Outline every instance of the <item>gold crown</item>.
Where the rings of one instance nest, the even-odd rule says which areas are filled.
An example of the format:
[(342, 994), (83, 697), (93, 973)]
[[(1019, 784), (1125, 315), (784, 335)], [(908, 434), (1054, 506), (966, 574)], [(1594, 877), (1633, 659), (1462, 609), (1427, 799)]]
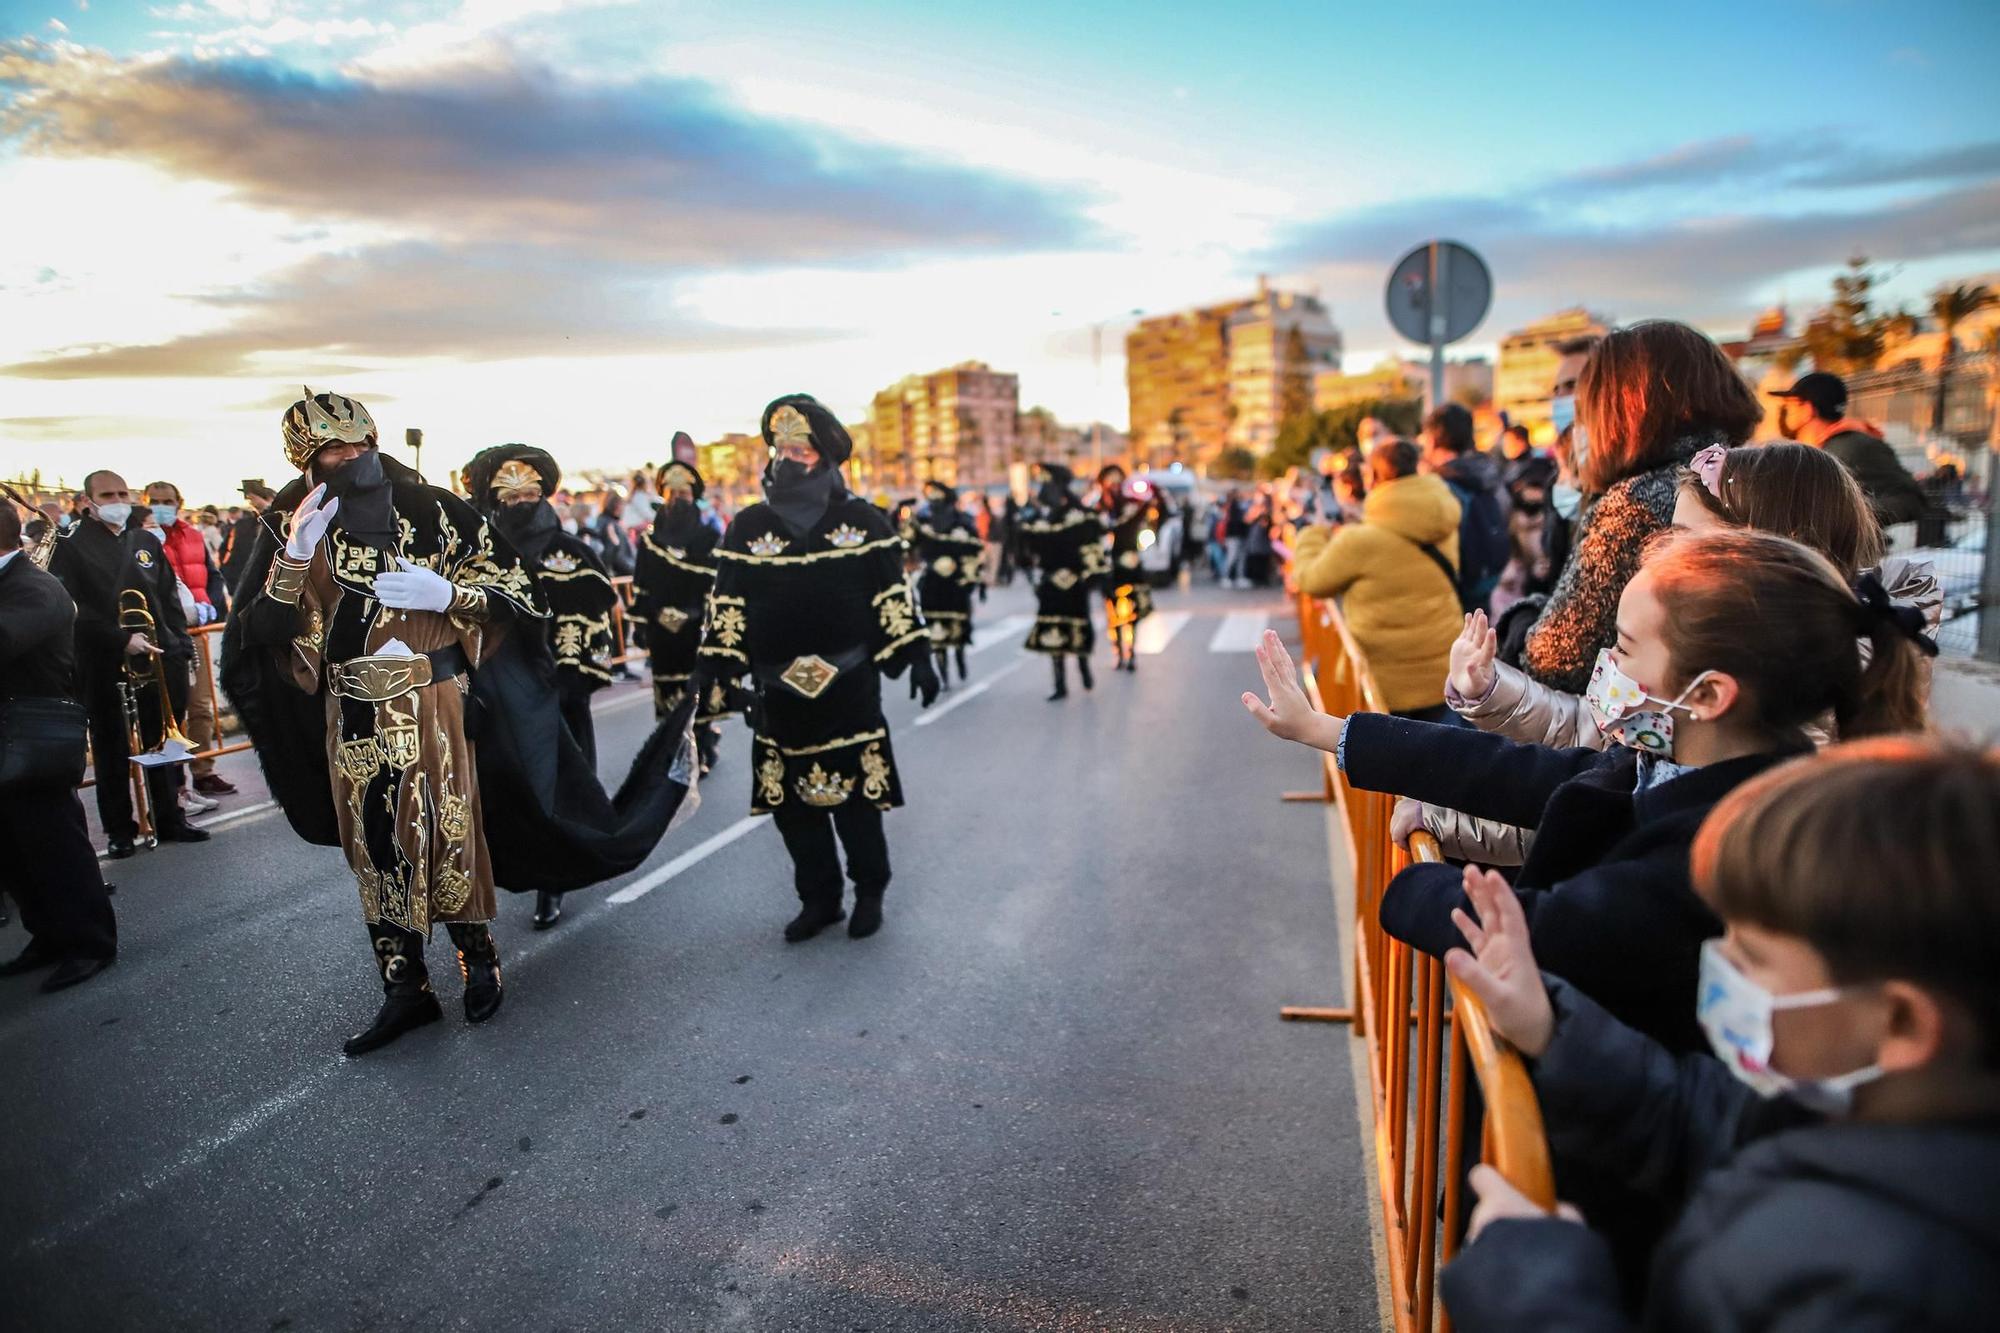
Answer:
[(523, 460), (513, 459), (501, 464), (493, 475), (489, 488), (500, 491), (503, 500), (510, 498), (512, 494), (532, 486), (539, 491), (543, 484), (542, 476), (536, 468)]
[(283, 446), (287, 460), (302, 472), (321, 448), (337, 443), (366, 443), (375, 441), (377, 430), (371, 416), (361, 404), (338, 394), (328, 393), (317, 396), (306, 386), (303, 399), (288, 410), (282, 422)]

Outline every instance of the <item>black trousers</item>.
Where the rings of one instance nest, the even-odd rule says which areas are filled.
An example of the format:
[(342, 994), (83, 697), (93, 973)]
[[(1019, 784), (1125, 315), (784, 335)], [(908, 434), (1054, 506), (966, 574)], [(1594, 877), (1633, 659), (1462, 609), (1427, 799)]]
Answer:
[(881, 811), (866, 801), (849, 800), (831, 811), (788, 802), (773, 812), (773, 817), (795, 866), (795, 890), (804, 905), (839, 907), (843, 897), (842, 872), (839, 849), (845, 849), (848, 877), (853, 881), (857, 897), (881, 897), (892, 878)]
[(594, 770), (597, 757), (590, 693), (561, 690), (559, 694), (559, 710), (561, 718)]
[(0, 859), (0, 887), (18, 903), (24, 928), (42, 947), (66, 957), (109, 958), (116, 955), (116, 928), (113, 912), (88, 834), (84, 810), (75, 790), (65, 787), (8, 793), (0, 802), (0, 845), (8, 850)]
[[(134, 838), (137, 831), (129, 779), (129, 745), (119, 688), (122, 666), (95, 662), (78, 669), (84, 704), (88, 712), (97, 808), (107, 838)], [(178, 804), (178, 766), (158, 766), (148, 770), (147, 783), (156, 831), (179, 827), (186, 820)], [(168, 657), (163, 662), (169, 700), (177, 723), (186, 716), (189, 683), (188, 658)], [(140, 729), (146, 749), (159, 743), (163, 729), (154, 683), (141, 686), (138, 697)]]

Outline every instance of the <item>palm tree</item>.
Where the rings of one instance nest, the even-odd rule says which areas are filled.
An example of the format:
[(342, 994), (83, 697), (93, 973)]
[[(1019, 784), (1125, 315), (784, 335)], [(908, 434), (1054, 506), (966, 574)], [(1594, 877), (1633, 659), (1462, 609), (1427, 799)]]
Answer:
[(1956, 352), (1956, 328), (1966, 318), (2000, 300), (1985, 284), (1941, 286), (1932, 295), (1931, 312), (1938, 324), (1942, 337), (1932, 424), (1933, 435), (1944, 436), (1949, 381)]

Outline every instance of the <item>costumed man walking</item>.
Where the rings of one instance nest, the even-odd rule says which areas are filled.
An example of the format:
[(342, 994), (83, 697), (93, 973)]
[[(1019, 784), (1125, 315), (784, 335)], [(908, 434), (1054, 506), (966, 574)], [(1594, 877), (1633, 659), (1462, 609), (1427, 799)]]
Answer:
[(1034, 505), (1023, 514), (1019, 529), (1024, 564), (1034, 567), (1037, 614), (1025, 647), (1051, 657), (1055, 685), (1049, 701), (1063, 700), (1068, 694), (1065, 657), (1076, 656), (1081, 685), (1088, 691), (1094, 684), (1088, 660), (1094, 645), (1094, 629), (1090, 614), (1091, 584), (1105, 572), (1104, 530), (1096, 515), (1079, 505), (1072, 491), (1073, 473), (1062, 464), (1037, 464), (1039, 483)]
[[(458, 953), (468, 1022), (489, 1020), (503, 1001), (501, 970), (489, 923), (495, 915), (494, 881), (483, 828), (480, 784), (465, 723), (465, 676), (498, 648), (513, 621), (537, 633), (546, 613), (529, 570), (466, 502), (380, 455), (375, 424), (363, 405), (335, 393), (308, 394), (283, 417), (284, 453), (302, 475), (280, 494), (272, 510), (291, 513), (282, 544), (259, 588), (239, 613), (247, 643), (280, 653), (293, 688), (324, 697), (323, 761), (330, 771), (339, 836), (357, 883), (386, 998), (373, 1025), (344, 1044), (347, 1055), (364, 1054), (442, 1016), (424, 962), (424, 942), (435, 924), (444, 923)], [(307, 762), (304, 755), (265, 754), (264, 762)]]
[(1136, 672), (1136, 633), (1138, 624), (1154, 611), (1152, 591), (1141, 566), (1141, 537), (1153, 498), (1151, 485), (1142, 480), (1129, 480), (1124, 469), (1115, 463), (1100, 469), (1095, 507), (1110, 536), (1108, 567), (1103, 589), (1108, 633), (1116, 656), (1115, 670)]
[[(635, 561), (633, 615), (649, 654), (656, 717), (666, 717), (686, 698), (694, 676), (716, 575), (715, 549), (719, 539), (698, 506), (706, 490), (692, 439), (678, 431), (672, 441), (672, 460), (660, 468), (654, 480), (660, 500), (651, 527), (642, 534)], [(719, 685), (710, 685), (708, 698), (697, 701), (694, 725), (701, 770), (705, 775), (717, 761), (720, 735), (718, 721), (728, 710)]]
[(903, 570), (904, 542), (883, 512), (845, 490), (839, 470), (853, 451), (847, 431), (815, 398), (798, 393), (774, 400), (763, 412), (760, 429), (770, 458), (763, 479), (766, 501), (739, 512), (717, 550), (718, 572), (696, 679), (698, 693), (749, 674), (754, 688), (752, 813), (771, 813), (793, 861), (801, 911), (784, 929), (787, 942), (805, 941), (844, 917), (842, 871), (835, 834), (856, 893), (849, 935), (860, 939), (877, 931), (891, 872), (881, 813), (902, 804), (902, 792), (881, 703), (881, 677), (911, 672), (912, 689), (928, 708), (941, 687), (930, 659), (930, 635), (917, 615)]
[[(549, 616), (545, 629), (554, 663), (559, 710), (564, 724), (593, 769), (597, 756), (590, 696), (611, 683), (611, 660), (616, 654), (611, 615), (619, 597), (602, 562), (583, 540), (562, 531), (560, 520), (547, 497), (560, 489), (561, 473), (556, 461), (545, 450), (517, 443), (494, 446), (475, 456), (460, 473), (473, 504), (517, 553), (531, 571)], [(561, 893), (539, 891), (532, 923), (535, 930), (549, 929), (561, 920)]]
[(924, 501), (912, 511), (906, 538), (910, 541), (920, 572), (916, 593), (922, 617), (929, 627), (939, 676), (948, 689), (953, 655), (961, 682), (967, 678), (967, 648), (972, 642), (972, 598), (980, 583), (984, 547), (972, 518), (959, 510), (957, 490), (935, 479), (924, 484)]

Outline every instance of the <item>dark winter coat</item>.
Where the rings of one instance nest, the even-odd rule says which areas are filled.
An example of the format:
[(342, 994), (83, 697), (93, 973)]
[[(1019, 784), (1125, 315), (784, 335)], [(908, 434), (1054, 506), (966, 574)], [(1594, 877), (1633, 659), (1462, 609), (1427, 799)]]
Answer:
[[(1605, 752), (1524, 745), (1473, 730), (1368, 713), (1349, 718), (1344, 745), (1345, 772), (1354, 784), (1538, 830), (1515, 884), (1541, 965), (1567, 978), (1623, 1020), (1680, 1052), (1707, 1048), (1693, 1013), (1700, 944), (1721, 931), (1721, 923), (1692, 890), (1687, 856), (1695, 833), (1712, 807), (1734, 787), (1792, 755), (1777, 753), (1724, 761), (1639, 789), (1639, 755), (1625, 746)], [(1452, 907), (1470, 909), (1459, 868), (1419, 863), (1398, 874), (1383, 896), (1379, 921), (1390, 934), (1435, 957), (1465, 943), (1449, 917)]]
[[(1554, 1149), (1617, 1172), (1633, 1188), (1688, 1200), (1656, 1254), (1640, 1327), (1667, 1333), (1887, 1333), (1891, 1330), (1991, 1330), (2000, 1307), (2000, 1122), (1889, 1124), (1813, 1121), (1787, 1103), (1762, 1101), (1712, 1057), (1675, 1057), (1553, 976), (1549, 979), (1557, 1019), (1552, 1041), (1532, 1072)], [(1579, 1333), (1609, 1333), (1634, 1327), (1621, 1306), (1608, 1248), (1591, 1230), (1554, 1219), (1497, 1221), (1444, 1270), (1440, 1285), (1455, 1326), (1466, 1333), (1559, 1329)]]
[(1830, 436), (1819, 446), (1848, 469), (1868, 498), (1879, 523), (1884, 526), (1917, 520), (1926, 510), (1927, 502), (1921, 486), (1904, 467), (1892, 448), (1879, 437), (1860, 430), (1844, 430)]

